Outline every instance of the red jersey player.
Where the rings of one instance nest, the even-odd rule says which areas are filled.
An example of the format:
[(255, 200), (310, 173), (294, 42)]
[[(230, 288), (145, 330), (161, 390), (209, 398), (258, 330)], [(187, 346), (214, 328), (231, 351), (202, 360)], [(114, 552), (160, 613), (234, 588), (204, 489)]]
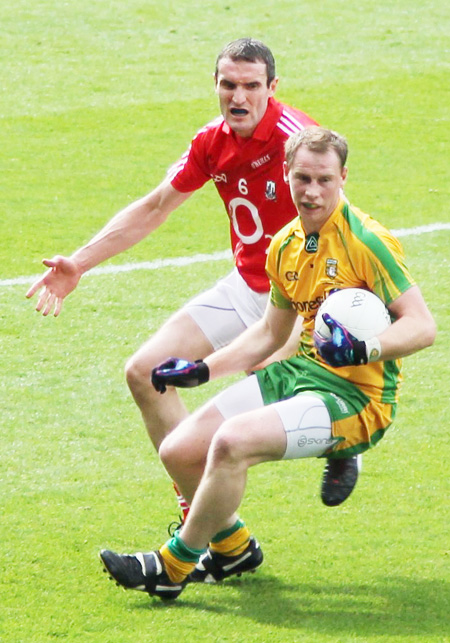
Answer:
[[(195, 137), (189, 149), (175, 165), (169, 173), (173, 187), (182, 192), (197, 190), (207, 181), (212, 179), (223, 201), (230, 220), (230, 229), (233, 254), (238, 271), (250, 288), (257, 292), (268, 292), (268, 280), (265, 271), (265, 258), (270, 239), (280, 229), (281, 221), (290, 222), (296, 215), (291, 197), (283, 178), (284, 142), (289, 135), (315, 122), (302, 112), (277, 102), (270, 96), (264, 115), (250, 137), (237, 137), (223, 116), (206, 125)], [(219, 83), (224, 84), (223, 79), (219, 77)]]
[(267, 299), (269, 286), (264, 270), (267, 247), (273, 234), (297, 214), (283, 176), (284, 143), (290, 134), (316, 122), (302, 112), (277, 102), (274, 98), (277, 82), (274, 59), (269, 49), (257, 40), (243, 38), (232, 42), (223, 49), (216, 60), (215, 85), (222, 116), (207, 125), (197, 133), (188, 150), (172, 168), (159, 186), (115, 215), (94, 238), (67, 258), (59, 255), (43, 262), (49, 269), (27, 292), (28, 298), (40, 290), (36, 309), (44, 315), (59, 314), (63, 300), (77, 285), (83, 273), (105, 260), (127, 249), (147, 236), (196, 190), (212, 179), (226, 207), (230, 222), (231, 238), (236, 267), (234, 271), (210, 290), (199, 295), (171, 317), (130, 359), (126, 368), (127, 382), (144, 419), (150, 437), (157, 450), (164, 438), (188, 414), (174, 387), (161, 397), (151, 385), (150, 376), (153, 368), (170, 355), (178, 355), (190, 360), (203, 358), (235, 337), (263, 315)]

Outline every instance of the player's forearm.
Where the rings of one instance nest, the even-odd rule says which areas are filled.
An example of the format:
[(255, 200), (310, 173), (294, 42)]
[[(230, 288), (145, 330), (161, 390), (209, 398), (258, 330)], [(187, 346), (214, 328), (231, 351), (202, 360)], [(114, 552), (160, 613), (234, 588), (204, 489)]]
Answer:
[(118, 213), (92, 240), (73, 254), (72, 258), (77, 264), (81, 272), (85, 272), (96, 265), (126, 250), (139, 242), (163, 223), (171, 212), (184, 202), (190, 195), (190, 193), (181, 193), (171, 186), (169, 179), (165, 179), (159, 186), (147, 195), (131, 204)]
[(381, 360), (390, 360), (407, 356), (431, 345), (434, 341), (436, 333), (436, 325), (418, 287), (414, 285), (389, 306), (390, 311), (396, 320), (393, 324), (380, 335), (381, 355)]
[(436, 327), (433, 319), (430, 314), (425, 318), (403, 317), (397, 321), (391, 326), (379, 337), (381, 348), (381, 359), (385, 361), (405, 357), (425, 348), (431, 345), (434, 341), (436, 333)]
[(210, 375), (210, 379), (216, 379), (244, 371), (248, 371), (271, 355), (278, 347), (255, 350), (251, 350), (248, 345), (240, 342), (233, 342), (233, 344), (220, 350), (203, 360), (208, 364)]
[(205, 359), (210, 371), (210, 379), (215, 379), (243, 371), (248, 371), (265, 360), (284, 344), (291, 330), (288, 325), (285, 332), (268, 324), (265, 317), (245, 331), (229, 345), (212, 354)]

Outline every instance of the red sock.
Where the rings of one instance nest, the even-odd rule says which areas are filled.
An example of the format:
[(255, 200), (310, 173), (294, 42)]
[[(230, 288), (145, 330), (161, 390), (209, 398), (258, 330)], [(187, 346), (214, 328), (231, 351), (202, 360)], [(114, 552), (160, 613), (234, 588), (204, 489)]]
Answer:
[(184, 523), (188, 515), (190, 507), (183, 495), (181, 493), (178, 487), (174, 481), (173, 483), (173, 487), (175, 491), (177, 498), (178, 503), (182, 513), (182, 517), (183, 523)]

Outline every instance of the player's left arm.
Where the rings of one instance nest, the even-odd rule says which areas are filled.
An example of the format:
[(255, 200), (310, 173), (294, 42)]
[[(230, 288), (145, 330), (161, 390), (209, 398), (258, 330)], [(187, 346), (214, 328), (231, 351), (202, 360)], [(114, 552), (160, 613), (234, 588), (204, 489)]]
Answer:
[(389, 311), (396, 321), (378, 336), (381, 347), (381, 357), (382, 361), (400, 358), (414, 353), (433, 344), (436, 334), (436, 324), (418, 286), (414, 285), (403, 293), (388, 306)]

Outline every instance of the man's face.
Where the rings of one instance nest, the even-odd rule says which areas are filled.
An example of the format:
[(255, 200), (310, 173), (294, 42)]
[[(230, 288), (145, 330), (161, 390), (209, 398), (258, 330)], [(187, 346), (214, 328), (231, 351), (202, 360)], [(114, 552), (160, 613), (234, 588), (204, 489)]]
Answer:
[(219, 97), (220, 109), (225, 120), (233, 131), (242, 137), (250, 137), (253, 133), (266, 111), (269, 98), (274, 95), (278, 79), (274, 79), (267, 87), (267, 74), (266, 65), (262, 62), (233, 61), (228, 58), (222, 58), (218, 64), (218, 71), (216, 79), (216, 92)]
[(285, 165), (285, 178), (289, 183), (291, 195), (299, 213), (306, 233), (318, 232), (337, 206), (340, 198), (340, 192), (345, 183), (348, 168), (341, 168), (340, 160), (336, 152), (332, 148), (325, 153), (312, 152), (306, 146), (299, 146), (290, 169)]

